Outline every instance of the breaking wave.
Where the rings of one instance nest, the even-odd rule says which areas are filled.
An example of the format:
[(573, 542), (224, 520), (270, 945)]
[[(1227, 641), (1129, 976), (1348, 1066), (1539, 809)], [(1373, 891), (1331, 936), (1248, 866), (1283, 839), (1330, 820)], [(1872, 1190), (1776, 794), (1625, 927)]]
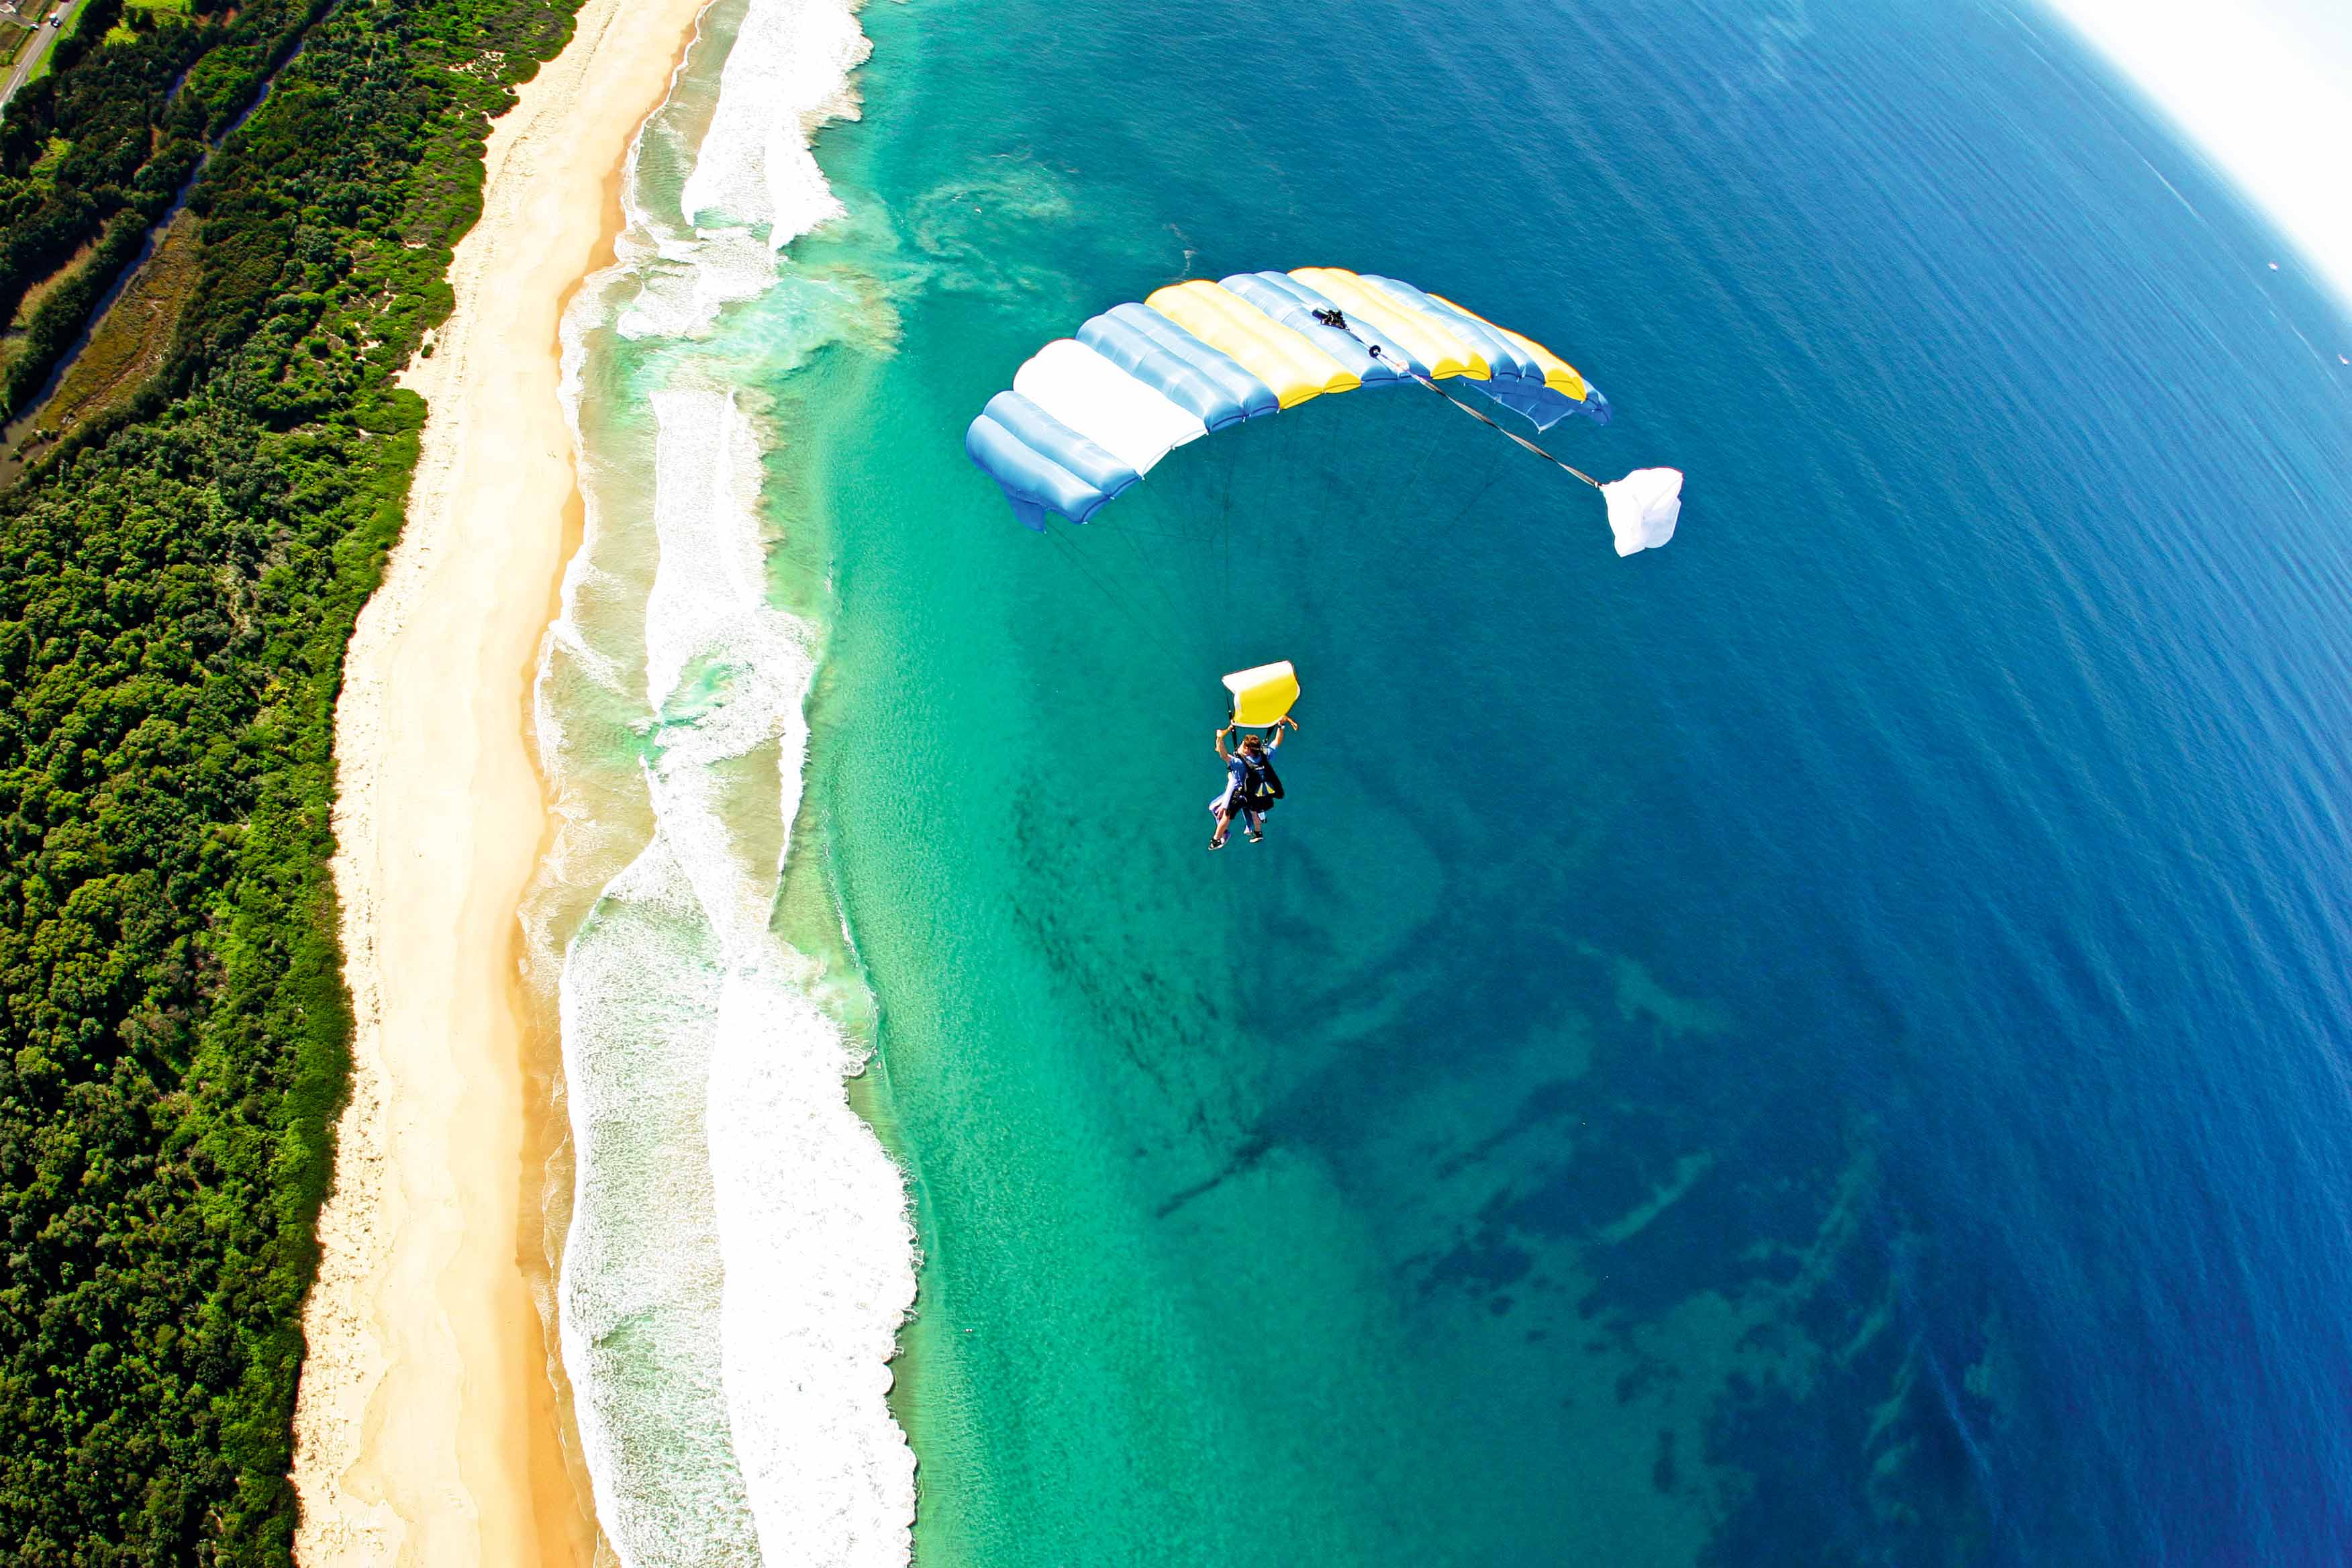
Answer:
[(534, 716), (559, 826), (528, 911), (531, 970), (560, 1017), (572, 1192), (553, 1312), (601, 1525), (625, 1564), (902, 1564), (908, 1561), (915, 1460), (887, 1405), (897, 1331), (913, 1304), (915, 1250), (903, 1177), (846, 1097), (864, 1049), (816, 1000), (823, 968), (778, 933), (775, 911), (800, 796), (819, 627), (771, 603), (769, 556), (780, 525), (762, 503), (765, 395), (742, 369), (784, 373), (831, 334), (824, 310), (786, 294), (783, 246), (841, 211), (808, 149), (819, 123), (856, 110), (848, 75), (867, 51), (852, 7), (836, 0), (719, 0), (630, 158), (616, 263), (584, 287), (565, 324), (565, 392), (581, 465), (586, 523), (541, 662)]

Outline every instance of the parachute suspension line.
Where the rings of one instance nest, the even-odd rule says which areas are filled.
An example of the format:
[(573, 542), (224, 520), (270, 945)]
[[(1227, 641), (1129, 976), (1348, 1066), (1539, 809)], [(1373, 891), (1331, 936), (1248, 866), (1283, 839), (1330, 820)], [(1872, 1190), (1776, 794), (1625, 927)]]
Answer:
[[(1231, 620), (1230, 540), (1233, 507), (1233, 474), (1244, 448), (1239, 448), (1223, 463), (1221, 482), (1223, 500), (1215, 523), (1215, 558), (1216, 611), (1220, 629)], [(1204, 571), (1209, 563), (1204, 559)]]
[(1087, 561), (1085, 552), (1063, 535), (1063, 531), (1049, 524), (1046, 533), (1074, 567), (1118, 611), (1159, 645), (1173, 662), (1182, 663), (1182, 654), (1149, 623), (1148, 617), (1138, 614), (1133, 605), (1119, 596)]
[(1115, 528), (1136, 563), (1139, 578), (1150, 585), (1168, 612), (1172, 621), (1181, 624), (1184, 618), (1184, 614), (1169, 587), (1163, 571), (1155, 567), (1142, 548), (1134, 539), (1132, 531), (1122, 528)]
[(1500, 480), (1500, 472), (1490, 472), (1488, 478), (1479, 487), (1450, 521), (1439, 532), (1449, 535), (1479, 505)]
[(1209, 531), (1214, 523), (1204, 520), (1202, 513), (1212, 509), (1180, 505), (1173, 519), (1171, 531), (1156, 534), (1170, 546), (1164, 552), (1174, 581), (1173, 595), (1183, 602), (1178, 614), (1179, 621), (1192, 625), (1208, 616), (1215, 609), (1214, 589), (1207, 581), (1214, 567)]
[(1549, 463), (1596, 489), (1603, 489), (1601, 483), (1566, 462), (1538, 445), (1507, 428), (1483, 412), (1453, 396), (1430, 377), (1407, 368), (1407, 374), (1458, 409), (1526, 450)]
[(1384, 357), (1379, 345), (1363, 339), (1339, 311), (1333, 310), (1333, 322), (1365, 345), (1371, 357), (1400, 370), (1471, 417), (1529, 452), (1598, 490), (1603, 489), (1601, 483), (1569, 464), (1543, 447), (1508, 429), (1482, 412), (1448, 394), (1433, 378), (1406, 364)]
[(1230, 621), (1232, 584), (1231, 563), (1231, 510), (1229, 506), (1221, 516), (1219, 531), (1220, 559), (1218, 575), (1220, 592), (1219, 607), (1219, 620), (1221, 626)]
[(1441, 426), (1434, 422), (1423, 422), (1423, 428), (1428, 433), (1423, 437), (1422, 450), (1412, 463), (1404, 480), (1398, 488), (1398, 494), (1422, 494), (1422, 486), (1431, 467), (1436, 460), (1445, 443)]

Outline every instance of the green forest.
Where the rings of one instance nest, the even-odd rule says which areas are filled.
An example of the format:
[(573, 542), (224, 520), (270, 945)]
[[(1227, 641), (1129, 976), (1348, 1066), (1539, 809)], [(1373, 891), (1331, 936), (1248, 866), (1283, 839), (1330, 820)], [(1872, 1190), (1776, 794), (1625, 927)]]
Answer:
[(399, 528), (424, 406), (391, 379), (447, 309), (449, 247), (478, 216), (486, 121), (570, 32), (563, 0), (199, 0), (184, 14), (90, 0), (49, 76), (23, 90), (0, 122), (0, 317), (18, 323), (4, 383), (8, 410), (22, 413), (184, 191), (195, 262), (175, 277), (161, 369), (48, 446), (0, 498), (0, 1559), (16, 1564), (282, 1563), (291, 1557), (290, 1415), (303, 1351), (298, 1325), (347, 1068), (348, 1022), (331, 882), (331, 718), (347, 637)]

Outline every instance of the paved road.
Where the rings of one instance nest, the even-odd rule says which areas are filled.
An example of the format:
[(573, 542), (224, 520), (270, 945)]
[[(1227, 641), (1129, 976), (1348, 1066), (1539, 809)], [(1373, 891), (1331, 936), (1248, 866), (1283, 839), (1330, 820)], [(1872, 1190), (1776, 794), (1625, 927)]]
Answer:
[(54, 45), (61, 30), (66, 13), (71, 8), (71, 0), (62, 0), (48, 14), (39, 27), (37, 35), (24, 51), (11, 69), (5, 86), (0, 88), (0, 111), (5, 111), (5, 106)]

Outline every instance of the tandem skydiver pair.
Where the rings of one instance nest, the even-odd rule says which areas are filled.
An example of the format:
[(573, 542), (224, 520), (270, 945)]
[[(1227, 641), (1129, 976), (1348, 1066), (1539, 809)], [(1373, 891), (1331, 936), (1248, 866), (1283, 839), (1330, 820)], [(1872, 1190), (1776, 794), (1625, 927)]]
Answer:
[[(1666, 543), (1678, 523), (1683, 474), (1654, 467), (1603, 484), (1502, 425), (1439, 383), (1453, 380), (1546, 431), (1571, 413), (1609, 424), (1609, 402), (1570, 365), (1535, 340), (1402, 280), (1328, 267), (1180, 281), (1088, 319), (1073, 335), (1044, 345), (969, 426), (967, 455), (1000, 485), (1018, 521), (1043, 534), (1053, 514), (1081, 524), (1137, 483), (1176, 447), (1323, 395), (1382, 386), (1419, 385), (1602, 494), (1616, 551), (1622, 557)], [(1225, 677), (1235, 699), (1233, 721), (1218, 732), (1217, 751), (1230, 771), (1210, 848), (1223, 847), (1234, 815), (1256, 841), (1265, 807), (1282, 796), (1270, 763), (1298, 688), (1286, 662)], [(1224, 741), (1234, 729), (1265, 730), (1229, 752)]]
[[(1289, 712), (1300, 691), (1294, 666), (1287, 660), (1228, 674), (1223, 681), (1233, 696), (1231, 718), (1215, 734), (1214, 748), (1228, 770), (1226, 785), (1209, 805), (1216, 826), (1208, 847), (1212, 851), (1224, 847), (1233, 820), (1239, 816), (1251, 843), (1262, 840), (1264, 816), (1286, 793), (1272, 763), (1272, 752), (1282, 744), (1286, 730), (1296, 731), (1298, 724)], [(1234, 751), (1227, 751), (1227, 739), (1237, 728), (1248, 730)]]
[(1234, 752), (1227, 752), (1224, 742), (1234, 728), (1230, 724), (1215, 732), (1215, 748), (1228, 768), (1226, 788), (1210, 805), (1216, 825), (1208, 847), (1213, 851), (1224, 847), (1231, 824), (1237, 816), (1243, 820), (1248, 841), (1262, 842), (1264, 816), (1286, 794), (1273, 767), (1271, 753), (1284, 740), (1284, 726), (1296, 731), (1297, 720), (1286, 716), (1278, 721), (1267, 739), (1255, 732), (1244, 734)]

